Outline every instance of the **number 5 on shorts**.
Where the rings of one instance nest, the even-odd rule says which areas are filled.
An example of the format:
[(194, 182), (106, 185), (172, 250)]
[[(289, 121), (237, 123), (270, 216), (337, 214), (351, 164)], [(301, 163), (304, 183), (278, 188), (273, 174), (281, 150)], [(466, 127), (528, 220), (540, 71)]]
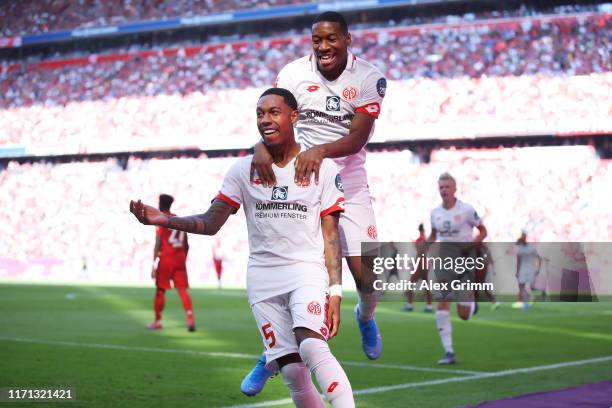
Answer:
[(271, 325), (272, 324), (268, 323), (264, 325), (263, 325), (261, 329), (264, 336), (266, 340), (269, 340), (268, 347), (271, 348), (276, 344), (276, 340), (275, 335), (272, 329), (271, 330)]

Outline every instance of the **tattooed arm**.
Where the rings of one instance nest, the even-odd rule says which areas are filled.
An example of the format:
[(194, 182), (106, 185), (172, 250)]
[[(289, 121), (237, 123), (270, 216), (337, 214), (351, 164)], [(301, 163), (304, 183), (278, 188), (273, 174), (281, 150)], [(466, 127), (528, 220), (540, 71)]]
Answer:
[(325, 216), (321, 219), (322, 231), (324, 240), (325, 258), (326, 265), (329, 275), (329, 286), (338, 284), (342, 285), (342, 262), (339, 236), (338, 231), (338, 223), (339, 213), (335, 212)]
[[(339, 234), (338, 231), (338, 224), (339, 212), (334, 212), (321, 218), (322, 234), (323, 232), (325, 255), (325, 261), (329, 276), (329, 286), (338, 285), (342, 285), (342, 263)], [(329, 338), (334, 337), (338, 332), (340, 324), (340, 310), (341, 296), (331, 294), (329, 303), (328, 318), (330, 331)]]
[(236, 209), (223, 201), (215, 199), (206, 213), (183, 217), (169, 216), (151, 206), (143, 204), (140, 200), (130, 202), (130, 210), (142, 224), (149, 225), (155, 225), (196, 234), (207, 235), (215, 235), (227, 220), (230, 215), (236, 212)]

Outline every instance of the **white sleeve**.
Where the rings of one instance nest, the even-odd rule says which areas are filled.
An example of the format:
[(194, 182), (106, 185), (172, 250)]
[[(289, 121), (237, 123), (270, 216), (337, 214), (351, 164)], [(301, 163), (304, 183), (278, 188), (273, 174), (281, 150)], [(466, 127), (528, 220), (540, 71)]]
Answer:
[(238, 210), (243, 202), (241, 176), (243, 165), (242, 161), (245, 159), (238, 159), (229, 170), (225, 176), (221, 189), (215, 198), (221, 200)]
[(386, 92), (387, 82), (385, 77), (379, 72), (374, 70), (368, 74), (362, 83), (355, 104), (355, 112), (367, 114), (377, 118), (379, 117), (381, 110), (382, 102)]
[(290, 71), (290, 64), (284, 66), (277, 76), (274, 83), (274, 87), (283, 88), (289, 90), (294, 96), (297, 101), (297, 95), (294, 82), (291, 76)]
[(482, 223), (481, 219), (475, 209), (471, 205), (467, 204), (466, 213), (468, 222), (472, 227), (476, 227), (481, 225)]
[(325, 159), (321, 168), (322, 172), (319, 182), (321, 186), (321, 211), (320, 216), (323, 217), (334, 212), (344, 212), (344, 195), (342, 182), (337, 165), (329, 159)]

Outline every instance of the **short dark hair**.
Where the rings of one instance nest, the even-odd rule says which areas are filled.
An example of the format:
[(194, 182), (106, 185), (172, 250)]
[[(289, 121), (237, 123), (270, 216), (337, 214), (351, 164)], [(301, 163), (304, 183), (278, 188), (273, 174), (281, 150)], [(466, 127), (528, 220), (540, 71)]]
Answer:
[(171, 195), (165, 194), (160, 194), (159, 197), (159, 209), (163, 211), (164, 210), (170, 210), (170, 208), (174, 200), (174, 199)]
[(420, 223), (418, 227), (418, 231), (420, 232), (424, 232), (425, 231), (423, 223)]
[(286, 104), (293, 110), (298, 110), (298, 105), (297, 101), (295, 97), (289, 90), (282, 88), (269, 88), (262, 93), (259, 98), (260, 99), (265, 96), (270, 95), (276, 95), (281, 96)]
[(318, 15), (314, 20), (312, 24), (313, 25), (320, 22), (332, 22), (337, 23), (340, 25), (344, 32), (348, 32), (348, 25), (344, 17), (340, 13), (332, 11), (327, 11)]

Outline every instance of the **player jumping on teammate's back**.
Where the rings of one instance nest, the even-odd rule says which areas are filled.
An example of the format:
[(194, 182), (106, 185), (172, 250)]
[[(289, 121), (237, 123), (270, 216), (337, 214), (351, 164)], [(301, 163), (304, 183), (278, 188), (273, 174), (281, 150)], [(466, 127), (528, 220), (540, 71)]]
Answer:
[[(262, 94), (257, 105), (257, 122), (259, 131), (274, 159), (273, 171), (279, 183), (275, 187), (250, 182), (250, 156), (238, 160), (226, 175), (220, 191), (206, 213), (187, 217), (171, 217), (139, 202), (130, 202), (130, 209), (141, 222), (198, 234), (214, 235), (234, 212), (243, 205), (247, 222), (250, 252), (247, 270), (247, 291), (250, 305), (264, 342), (267, 369), (277, 366), (286, 383), (296, 407), (323, 408), (324, 404), (311, 379), (312, 373), (332, 407), (355, 407), (351, 385), (344, 371), (329, 349), (327, 340), (337, 334), (340, 322), (341, 284), (342, 274), (338, 216), (344, 209), (344, 197), (339, 185), (340, 177), (334, 161), (325, 160), (321, 163), (320, 182), (306, 186), (297, 186), (292, 183), (295, 177), (295, 160), (302, 148), (294, 140), (293, 125), (298, 118), (297, 101), (287, 89), (271, 88)], [(289, 204), (276, 206), (268, 203)]]
[[(187, 290), (189, 286), (186, 268), (186, 258), (189, 248), (187, 234), (181, 231), (175, 231), (159, 226), (156, 230), (156, 240), (154, 250), (154, 264), (151, 276), (156, 281), (156, 292), (154, 300), (155, 321), (148, 325), (148, 329), (157, 330), (162, 328), (161, 320), (165, 302), (165, 291), (171, 288), (170, 280), (174, 283), (187, 317), (187, 327), (190, 332), (196, 331), (191, 298)], [(162, 193), (159, 197), (159, 210), (169, 216), (173, 215), (170, 210), (174, 197)]]
[[(377, 241), (376, 224), (367, 179), (364, 147), (373, 134), (375, 120), (379, 116), (386, 89), (386, 80), (383, 75), (375, 66), (348, 51), (352, 39), (343, 16), (335, 12), (325, 12), (315, 18), (311, 31), (312, 53), (287, 64), (280, 72), (274, 85), (290, 90), (298, 100), (299, 118), (296, 127), (298, 140), (306, 149), (299, 154), (295, 161), (295, 185), (303, 186), (319, 180), (319, 169), (324, 158), (333, 158), (339, 168), (346, 200), (345, 211), (340, 217), (339, 224), (343, 255), (355, 280), (359, 296), (359, 302), (355, 309), (355, 316), (361, 332), (362, 347), (368, 359), (377, 359), (381, 354), (382, 340), (374, 318), (378, 295), (373, 286), (376, 277), (372, 272), (370, 257), (361, 259), (361, 243)], [(251, 170), (252, 179), (256, 177), (265, 185), (276, 185), (277, 181), (272, 170), (272, 158), (264, 143), (257, 143)], [(244, 378), (242, 391), (254, 395), (262, 389), (269, 375), (257, 366)]]
[[(462, 254), (469, 253), (474, 249), (474, 245), (483, 241), (487, 234), (486, 229), (477, 213), (471, 205), (456, 199), (456, 181), (449, 173), (443, 173), (438, 180), (439, 193), (442, 199), (442, 204), (431, 211), (431, 233), (428, 239), (429, 244), (437, 241), (442, 243), (440, 247), (441, 251), (445, 243), (469, 243), (467, 248), (460, 249)], [(452, 327), (450, 317), (451, 302), (444, 297), (437, 294), (436, 298), (445, 298), (437, 302), (436, 322), (440, 338), (446, 354), (437, 362), (441, 364), (452, 364), (456, 363), (452, 339)], [(459, 295), (463, 298), (457, 303), (457, 314), (463, 320), (468, 320), (477, 310), (477, 304), (474, 300), (473, 291), (464, 291)], [(475, 227), (479, 232), (475, 239), (472, 232)]]

